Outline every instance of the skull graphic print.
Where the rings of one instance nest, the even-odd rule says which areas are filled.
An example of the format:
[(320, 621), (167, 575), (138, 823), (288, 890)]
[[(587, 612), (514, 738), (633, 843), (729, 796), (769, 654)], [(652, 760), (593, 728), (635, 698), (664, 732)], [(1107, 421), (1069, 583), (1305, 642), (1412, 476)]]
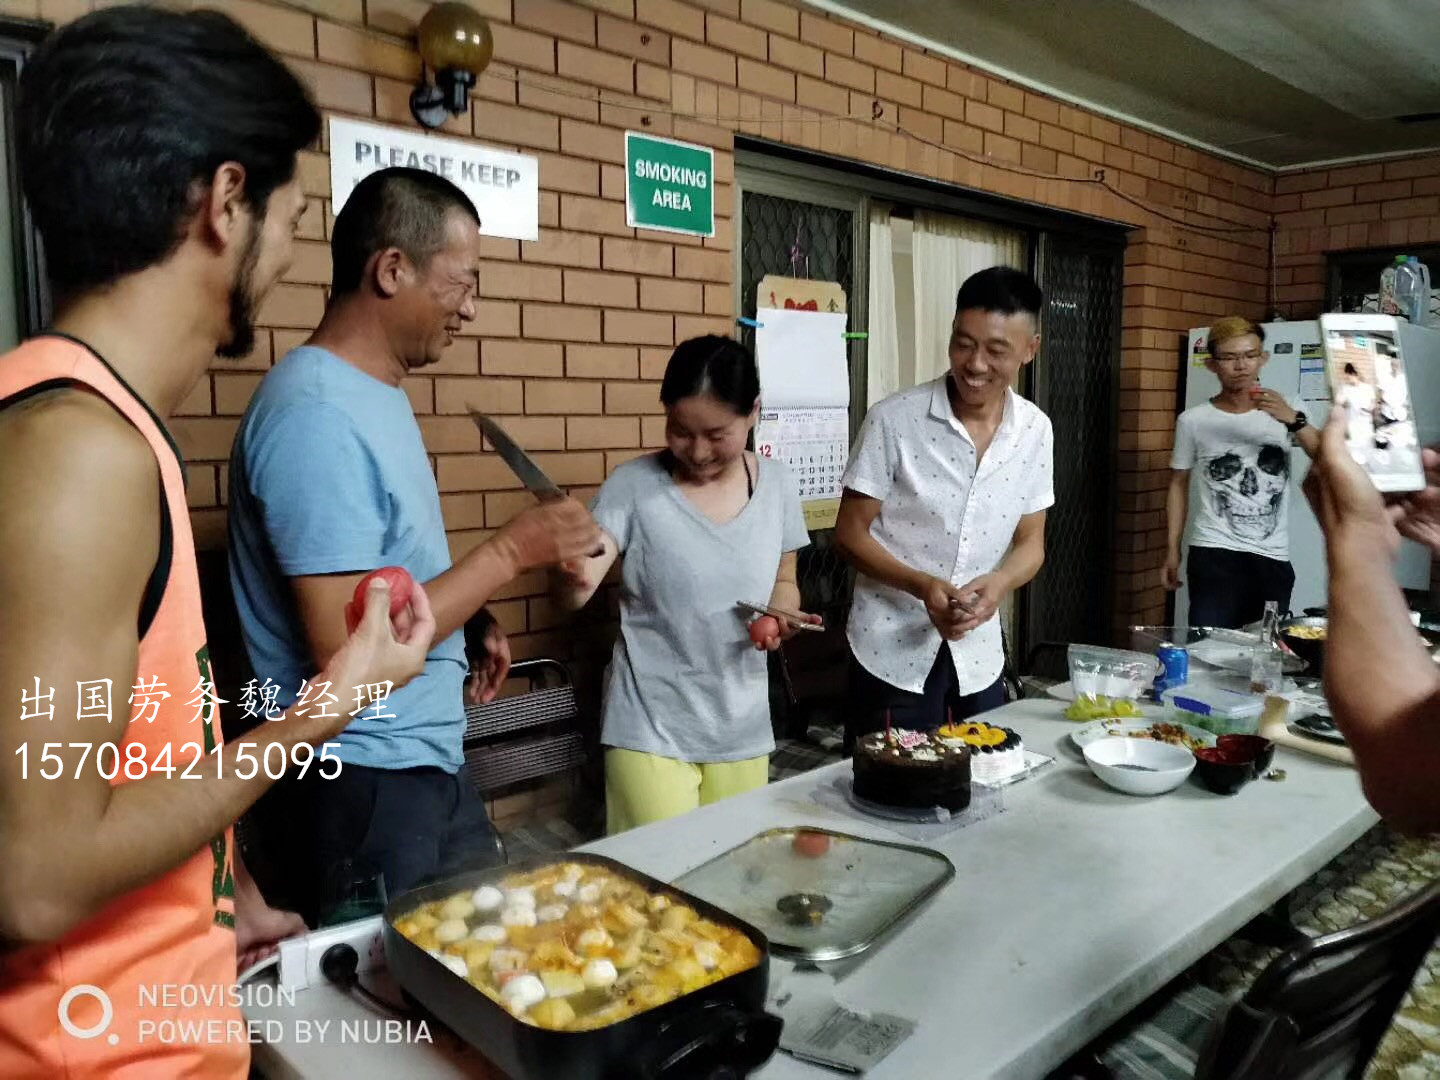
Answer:
[(1285, 508), (1285, 496), (1290, 473), (1290, 455), (1284, 445), (1265, 443), (1257, 445), (1235, 445), (1206, 461), (1201, 475), (1216, 516), (1225, 522), (1236, 537), (1249, 542), (1264, 542), (1275, 533)]

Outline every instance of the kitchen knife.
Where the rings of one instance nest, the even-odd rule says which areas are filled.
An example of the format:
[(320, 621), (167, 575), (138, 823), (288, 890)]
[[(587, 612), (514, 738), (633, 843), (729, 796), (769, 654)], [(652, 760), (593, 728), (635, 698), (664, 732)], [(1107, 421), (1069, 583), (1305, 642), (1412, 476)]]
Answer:
[(559, 488), (494, 419), (472, 408), (470, 412), (474, 421), (485, 437), (489, 439), (503, 460), (525, 487), (542, 500), (561, 499), (566, 496)]
[[(484, 436), (488, 438), (506, 464), (527, 489), (542, 501), (562, 500), (567, 496), (494, 419), (472, 408), (470, 412), (473, 420)], [(588, 557), (595, 558), (604, 555), (605, 548), (603, 542)]]

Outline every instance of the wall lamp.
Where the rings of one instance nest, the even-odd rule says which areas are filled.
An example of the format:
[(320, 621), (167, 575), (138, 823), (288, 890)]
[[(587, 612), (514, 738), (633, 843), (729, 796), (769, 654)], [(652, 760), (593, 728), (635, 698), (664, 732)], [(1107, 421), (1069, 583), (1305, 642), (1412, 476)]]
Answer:
[(456, 2), (444, 2), (431, 7), (420, 21), (417, 32), (417, 48), (423, 63), (421, 81), (412, 92), (410, 102), (412, 114), (418, 123), (429, 129), (439, 128), (451, 114), (457, 116), (467, 111), (469, 94), (481, 72), (488, 66), (493, 54), (493, 37), (487, 20), (468, 5)]

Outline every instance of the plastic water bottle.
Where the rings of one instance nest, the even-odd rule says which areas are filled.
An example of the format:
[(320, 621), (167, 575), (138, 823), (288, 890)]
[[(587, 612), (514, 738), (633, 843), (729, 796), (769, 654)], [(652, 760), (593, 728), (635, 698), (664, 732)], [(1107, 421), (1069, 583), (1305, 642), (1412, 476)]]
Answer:
[(1395, 292), (1395, 301), (1400, 313), (1414, 325), (1424, 325), (1428, 318), (1431, 294), (1429, 269), (1414, 256), (1409, 256), (1404, 263), (1396, 267)]
[(1252, 650), (1250, 660), (1250, 688), (1252, 693), (1269, 695), (1281, 693), (1283, 685), (1283, 653), (1278, 643), (1278, 604), (1274, 601), (1267, 601), (1258, 642)]
[(1378, 297), (1378, 309), (1381, 314), (1399, 315), (1399, 308), (1396, 301), (1396, 290), (1397, 268), (1405, 263), (1408, 257), (1404, 255), (1397, 255), (1391, 265), (1384, 268), (1381, 273)]

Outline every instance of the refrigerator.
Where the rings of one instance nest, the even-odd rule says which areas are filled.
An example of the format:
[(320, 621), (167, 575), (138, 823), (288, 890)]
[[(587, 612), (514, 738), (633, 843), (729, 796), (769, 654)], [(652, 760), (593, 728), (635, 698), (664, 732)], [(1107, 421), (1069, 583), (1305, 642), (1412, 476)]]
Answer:
[[(1265, 323), (1264, 347), (1270, 356), (1259, 377), (1261, 384), (1282, 394), (1317, 427), (1323, 426), (1329, 413), (1330, 397), (1324, 371), (1323, 340), (1319, 321)], [(1297, 445), (1291, 448), (1289, 519), (1290, 558), (1297, 576), (1290, 609), (1298, 616), (1305, 608), (1326, 606), (1327, 578), (1324, 541), (1318, 523), (1300, 488), (1310, 464), (1306, 452)], [(1440, 330), (1400, 322), (1400, 341), (1406, 368), (1414, 416), (1422, 445), (1440, 444)], [(1189, 330), (1183, 348), (1182, 394), (1183, 409), (1202, 404), (1220, 391), (1219, 380), (1206, 368), (1208, 326)], [(1394, 566), (1395, 579), (1404, 589), (1429, 591), (1432, 557), (1429, 548), (1404, 540)], [(1188, 583), (1176, 591), (1174, 626), (1188, 625)], [(1192, 473), (1191, 506), (1199, 500), (1198, 477)], [(1186, 580), (1185, 564), (1182, 560), (1181, 579)], [(1181, 553), (1189, 551), (1187, 537)]]

